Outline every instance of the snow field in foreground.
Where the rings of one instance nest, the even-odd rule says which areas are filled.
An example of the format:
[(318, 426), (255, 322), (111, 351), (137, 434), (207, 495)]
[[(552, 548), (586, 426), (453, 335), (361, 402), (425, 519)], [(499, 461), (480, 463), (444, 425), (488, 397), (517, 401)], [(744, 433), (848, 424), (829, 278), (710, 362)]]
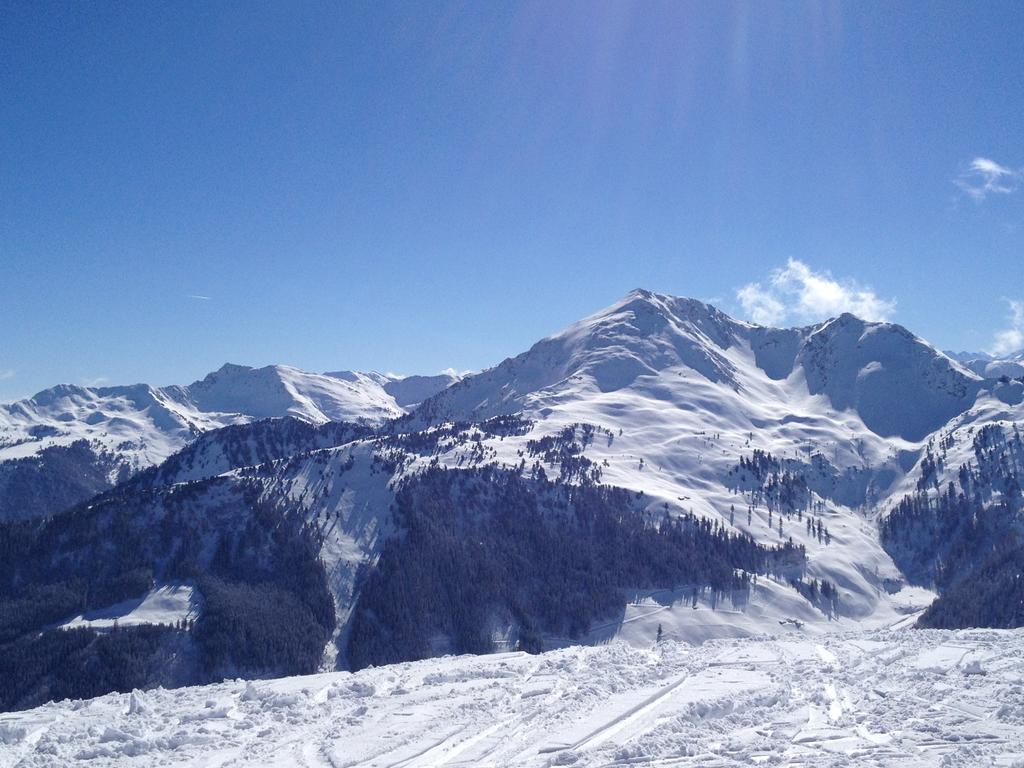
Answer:
[(108, 695), (93, 700), (50, 704), (30, 711), (0, 715), (0, 766), (88, 765), (93, 766), (404, 766), (753, 766), (1024, 766), (1024, 632), (985, 630), (950, 631), (881, 630), (806, 638), (800, 635), (713, 641), (697, 647), (669, 641), (644, 650), (617, 642), (602, 646), (568, 648), (537, 656), (514, 653), (475, 657), (449, 657), (347, 673)]

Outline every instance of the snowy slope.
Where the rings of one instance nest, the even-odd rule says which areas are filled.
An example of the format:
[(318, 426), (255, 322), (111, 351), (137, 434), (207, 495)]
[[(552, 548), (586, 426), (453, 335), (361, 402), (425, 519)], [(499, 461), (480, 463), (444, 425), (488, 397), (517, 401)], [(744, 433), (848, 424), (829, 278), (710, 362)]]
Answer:
[(977, 766), (1018, 766), (1024, 758), (1023, 636), (1020, 631), (975, 630), (958, 632), (905, 630), (829, 635), (809, 640), (793, 632), (739, 641), (718, 641), (695, 647), (669, 640), (639, 647), (616, 643), (592, 648), (572, 648), (533, 657), (517, 652), (486, 657), (452, 657), (346, 673), (109, 695), (86, 702), (63, 702), (0, 716), (0, 766), (104, 765), (245, 766), (553, 766), (691, 766), (728, 768), (764, 764), (834, 768), (858, 766), (973, 768)]
[[(890, 500), (895, 501), (917, 490), (918, 482), (926, 474), (930, 479), (925, 488), (933, 495), (947, 488), (950, 481), (955, 479), (961, 467), (975, 460), (973, 441), (983, 427), (992, 426), (1003, 432), (1010, 433), (1014, 427), (1024, 428), (1024, 382), (1014, 381), (1007, 382), (989, 381), (982, 390), (971, 408), (950, 421), (927, 442), (913, 468), (894, 485), (891, 491)], [(930, 453), (940, 459), (931, 473), (926, 473), (924, 467)]]
[(253, 418), (262, 418), (292, 415), (317, 423), (327, 421), (359, 421), (378, 422), (401, 413), (392, 398), (373, 386), (369, 378), (348, 381), (324, 374), (314, 374), (279, 365), (256, 369), (243, 366), (226, 365), (215, 372), (188, 387), (188, 396), (198, 409), (209, 412), (240, 413)]
[(356, 588), (359, 569), (375, 562), (387, 537), (395, 533), (392, 522), (393, 478), (377, 466), (375, 441), (356, 441), (340, 447), (312, 452), (276, 463), (268, 472), (250, 472), (240, 470), (230, 474), (242, 480), (253, 478), (263, 486), (262, 500), (286, 509), (297, 509), (316, 529), (321, 541), (320, 552), (328, 587), (334, 600), (337, 623), (336, 629), (325, 650), (323, 666), (328, 669), (346, 666), (344, 656), (339, 654), (344, 645), (352, 610), (358, 595)]
[(343, 445), (358, 438), (373, 434), (374, 427), (346, 422), (327, 422), (316, 425), (292, 416), (278, 419), (268, 419), (230, 426), (204, 433), (165, 461), (134, 476), (129, 484), (153, 489), (218, 476), (236, 469), (255, 466), (275, 460), (287, 458), (319, 449)]
[(871, 431), (882, 436), (898, 436), (910, 440), (921, 440), (970, 406), (982, 385), (979, 379), (922, 340), (900, 326), (886, 323), (867, 323), (847, 313), (814, 329), (798, 355), (798, 364), (804, 371), (809, 392), (826, 394), (835, 409), (855, 411)]
[(190, 584), (164, 584), (155, 587), (136, 599), (124, 601), (98, 609), (87, 611), (60, 623), (61, 628), (85, 627), (109, 630), (116, 626), (123, 627), (145, 624), (175, 624), (180, 621), (197, 619), (201, 611), (201, 595)]
[(432, 376), (417, 375), (399, 376), (393, 374), (367, 373), (349, 371), (327, 372), (325, 375), (363, 385), (376, 384), (394, 400), (396, 405), (403, 409), (412, 409), (421, 402), (460, 380), (460, 376), (448, 373), (444, 373)]

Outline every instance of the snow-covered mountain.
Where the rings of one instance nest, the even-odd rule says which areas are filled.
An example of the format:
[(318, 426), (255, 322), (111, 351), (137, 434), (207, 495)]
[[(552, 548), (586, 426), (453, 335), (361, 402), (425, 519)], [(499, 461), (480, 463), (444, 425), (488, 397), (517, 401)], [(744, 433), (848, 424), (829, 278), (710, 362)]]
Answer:
[[(400, 420), (401, 429), (420, 429), (451, 421), (472, 422), (503, 414), (521, 414), (534, 424), (525, 436), (481, 441), (481, 452), (494, 451), (489, 461), (514, 467), (529, 443), (584, 423), (600, 430), (583, 452), (607, 484), (645, 491), (649, 510), (689, 511), (730, 526), (765, 544), (790, 540), (807, 547), (810, 575), (843, 586), (842, 613), (849, 618), (878, 620), (895, 606), (924, 605), (931, 597), (890, 591), (904, 579), (882, 547), (871, 519), (887, 510), (907, 473), (914, 473), (928, 437), (954, 420), (991, 409), (1014, 408), (1011, 418), (1022, 418), (1000, 383), (984, 380), (899, 325), (865, 322), (849, 314), (803, 329), (770, 329), (735, 320), (707, 304), (641, 291), (632, 292), (616, 304), (534, 345), (529, 351), (449, 387)], [(454, 467), (469, 457), (458, 445), (429, 458)], [(802, 613), (786, 602), (785, 589), (767, 614), (779, 619)], [(828, 527), (830, 545), (820, 546), (819, 521)], [(724, 628), (699, 630), (690, 623), (689, 638)], [(733, 631), (747, 620), (733, 617)]]
[(987, 378), (996, 378), (1004, 376), (1016, 378), (1024, 375), (1024, 349), (1014, 353), (998, 357), (982, 352), (947, 352), (946, 354), (962, 363), (966, 367), (978, 374)]
[(372, 373), (342, 372), (319, 375), (280, 365), (258, 368), (229, 364), (190, 385), (159, 387), (144, 384), (108, 387), (62, 385), (40, 392), (32, 398), (0, 406), (0, 516), (24, 517), (57, 511), (149, 466), (159, 464), (199, 435), (219, 428), (268, 418), (295, 417), (317, 425), (331, 421), (378, 425), (405, 412), (409, 406), (449, 385), (456, 378), (450, 375), (401, 377)]
[[(456, 381), (425, 378), (397, 382), (377, 374), (333, 373), (279, 386), (265, 373), (242, 388), (232, 367), (163, 399), (191, 406), (194, 420), (228, 412), (231, 425), (202, 435), (168, 461), (27, 533), (32, 567), (14, 561), (0, 576), (51, 594), (46, 622), (67, 624), (88, 607), (109, 614), (129, 598), (149, 605), (166, 585), (194, 581), (199, 614), (196, 634), (154, 639), (154, 659), (169, 653), (167, 643), (184, 642), (217, 669), (257, 674), (272, 648), (292, 648), (292, 627), (303, 627), (301, 653), (285, 653), (277, 673), (310, 669), (309, 639), (324, 639), (323, 667), (362, 666), (447, 653), (653, 637), (659, 625), (672, 636), (692, 641), (778, 632), (781, 626), (814, 635), (833, 630), (910, 625), (935, 598), (935, 590), (959, 586), (944, 568), (989, 568), (1001, 586), (1011, 560), (991, 561), (989, 543), (1017, 541), (1021, 447), (1015, 425), (1024, 425), (1024, 382), (981, 377), (898, 325), (865, 322), (849, 314), (804, 328), (773, 329), (738, 321), (699, 301), (638, 291), (492, 368)], [(394, 420), (363, 418), (361, 425), (329, 424), (344, 400), (331, 382), (377, 395), (358, 402), (391, 405)], [(965, 519), (991, 521), (980, 537), (976, 525), (952, 525), (960, 507), (944, 503), (951, 481), (972, 502)], [(255, 620), (246, 645), (225, 647), (217, 628)], [(130, 557), (142, 582), (120, 579), (121, 558)], [(283, 615), (276, 609), (293, 601), (308, 613)], [(969, 595), (939, 614), (959, 617)], [(80, 584), (89, 584), (91, 605), (81, 606)], [(97, 547), (100, 529), (116, 543)], [(297, 417), (248, 423), (259, 415)], [(29, 702), (47, 686), (23, 694)]]
[(788, 416), (789, 405), (821, 395), (809, 410), (849, 414), (878, 436), (919, 440), (971, 406), (982, 380), (900, 326), (886, 323), (868, 323), (848, 314), (812, 327), (774, 330), (738, 321), (701, 302), (635, 290), (615, 305), (537, 343), (530, 350), (476, 376), (470, 376), (424, 403), (415, 416), (424, 422), (451, 419), (471, 420), (520, 411), (543, 414), (567, 401), (574, 408), (581, 400), (600, 401), (607, 410), (625, 406), (616, 393), (635, 393), (674, 407), (699, 411), (702, 419), (725, 420), (729, 426), (762, 428), (765, 408)]
[[(79, 439), (97, 442), (135, 460), (141, 466), (157, 463), (200, 433), (232, 424), (267, 418), (293, 416), (314, 423), (337, 421), (378, 424), (403, 413), (410, 395), (434, 394), (453, 380), (448, 376), (398, 378), (379, 374), (348, 372), (314, 374), (281, 364), (259, 368), (228, 364), (191, 385), (159, 387), (144, 384), (109, 387), (83, 387), (65, 384), (43, 391), (29, 399), (0, 406), (0, 460), (29, 456), (49, 446), (67, 444)], [(398, 391), (398, 399), (389, 390)]]

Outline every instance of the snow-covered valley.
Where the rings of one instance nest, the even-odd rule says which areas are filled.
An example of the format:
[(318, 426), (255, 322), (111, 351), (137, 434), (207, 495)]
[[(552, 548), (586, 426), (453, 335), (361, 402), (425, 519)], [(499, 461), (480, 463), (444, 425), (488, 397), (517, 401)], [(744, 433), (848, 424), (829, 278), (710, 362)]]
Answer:
[(989, 630), (887, 630), (819, 635), (782, 627), (776, 635), (691, 645), (671, 641), (566, 648), (535, 656), (519, 653), (450, 657), (344, 673), (112, 694), (88, 701), (66, 701), (23, 712), (0, 715), (0, 765), (29, 768), (60, 765), (121, 766), (311, 766), (385, 768), (424, 766), (690, 766), (702, 768), (757, 765), (954, 767), (1019, 766), (1024, 760), (1024, 632)]

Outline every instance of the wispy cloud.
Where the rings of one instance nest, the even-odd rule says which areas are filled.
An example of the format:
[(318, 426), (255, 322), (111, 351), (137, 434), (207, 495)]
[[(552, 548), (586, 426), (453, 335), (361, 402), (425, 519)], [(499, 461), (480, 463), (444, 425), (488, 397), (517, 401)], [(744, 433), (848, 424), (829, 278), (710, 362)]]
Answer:
[(977, 202), (984, 201), (989, 194), (1009, 194), (1014, 192), (1019, 188), (1024, 172), (1020, 169), (1013, 169), (988, 158), (980, 157), (975, 157), (961, 172), (959, 176), (954, 180), (954, 184), (966, 194)]
[(109, 382), (108, 378), (104, 376), (98, 376), (100, 377), (88, 378), (83, 378), (82, 381), (83, 386), (88, 387), (99, 387)]
[(210, 301), (211, 297), (203, 295), (190, 294), (185, 297), (194, 300)]
[(16, 371), (12, 369), (6, 369), (4, 370), (0, 370), (0, 381), (5, 380), (10, 380), (16, 377)]
[(1024, 350), (1024, 300), (1014, 300), (1006, 299), (1010, 309), (1008, 316), (1008, 327), (996, 333), (994, 340), (988, 352), (995, 357), (999, 357)]
[(780, 325), (788, 321), (813, 322), (849, 312), (866, 320), (887, 321), (895, 310), (895, 300), (880, 298), (870, 287), (861, 285), (851, 279), (836, 280), (828, 271), (816, 272), (799, 260), (789, 259), (785, 267), (773, 270), (765, 282), (749, 283), (738, 290), (736, 296), (747, 315), (754, 322), (765, 325)]

